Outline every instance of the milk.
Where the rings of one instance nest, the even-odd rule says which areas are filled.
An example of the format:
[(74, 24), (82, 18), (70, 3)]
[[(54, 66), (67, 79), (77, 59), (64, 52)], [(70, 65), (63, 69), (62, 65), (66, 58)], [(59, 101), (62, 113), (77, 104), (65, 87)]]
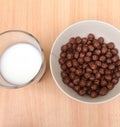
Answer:
[(42, 63), (42, 56), (38, 49), (31, 45), (32, 44), (23, 43), (19, 43), (14, 45), (13, 45), (6, 49), (6, 50), (1, 57), (0, 62), (0, 71), (3, 78), (8, 82), (13, 85), (22, 85), (27, 83), (31, 81), (37, 74), (40, 70)]

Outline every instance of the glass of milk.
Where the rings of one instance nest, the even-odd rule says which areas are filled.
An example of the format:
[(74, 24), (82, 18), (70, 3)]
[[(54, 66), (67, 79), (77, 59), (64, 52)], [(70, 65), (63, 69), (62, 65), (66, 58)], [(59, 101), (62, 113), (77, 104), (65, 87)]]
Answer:
[(34, 84), (38, 82), (41, 78), (45, 72), (46, 65), (43, 51), (37, 39), (30, 34), (26, 32), (17, 30), (10, 30), (0, 34), (0, 85), (3, 86), (11, 88), (19, 88), (25, 86), (29, 84)]

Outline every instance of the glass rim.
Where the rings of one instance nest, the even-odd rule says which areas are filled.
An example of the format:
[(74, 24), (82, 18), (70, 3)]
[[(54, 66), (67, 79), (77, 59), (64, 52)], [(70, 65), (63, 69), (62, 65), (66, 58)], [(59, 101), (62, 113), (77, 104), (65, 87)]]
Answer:
[[(29, 81), (26, 83), (20, 85), (16, 84), (13, 84), (6, 80), (1, 73), (0, 71), (0, 73), (1, 77), (10, 85), (4, 85), (0, 84), (0, 86), (13, 89), (20, 88), (28, 85), (32, 83), (40, 73), (42, 67), (43, 69), (45, 62), (45, 60), (43, 50), (37, 38), (30, 33), (22, 30), (6, 30), (8, 31), (1, 32), (0, 35), (1, 36), (4, 34), (8, 33), (15, 32), (23, 33), (33, 38), (38, 44), (41, 51), (42, 61), (41, 67), (40, 68), (36, 75)], [(36, 48), (34, 45), (33, 46)]]

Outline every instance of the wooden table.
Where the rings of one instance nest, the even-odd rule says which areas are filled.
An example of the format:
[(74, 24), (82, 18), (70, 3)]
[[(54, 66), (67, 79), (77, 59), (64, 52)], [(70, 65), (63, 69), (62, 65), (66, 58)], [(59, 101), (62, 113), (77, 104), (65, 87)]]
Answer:
[(78, 21), (89, 19), (96, 19), (104, 21), (109, 23), (115, 26), (120, 30), (120, 0), (0, 0), (0, 32), (2, 32), (11, 29), (18, 29), (27, 31), (33, 34), (38, 39), (44, 50), (46, 57), (47, 62), (47, 66), (46, 73), (40, 82), (37, 84), (18, 89), (12, 89), (0, 88), (0, 127), (120, 127), (120, 97), (118, 97), (114, 100), (110, 102), (104, 104), (96, 105), (91, 105), (79, 103), (69, 98), (60, 91), (57, 87), (50, 73), (49, 60), (50, 51), (53, 43), (56, 38), (65, 28), (74, 23)]

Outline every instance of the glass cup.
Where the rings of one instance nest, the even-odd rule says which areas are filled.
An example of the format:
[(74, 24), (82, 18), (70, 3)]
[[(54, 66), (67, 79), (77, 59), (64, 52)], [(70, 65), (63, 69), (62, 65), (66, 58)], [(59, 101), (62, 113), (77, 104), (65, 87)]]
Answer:
[[(28, 85), (37, 83), (42, 77), (45, 72), (46, 66), (45, 58), (44, 55), (43, 50), (40, 45), (37, 39), (32, 35), (26, 32), (18, 30), (10, 30), (0, 34), (0, 85), (5, 87), (12, 88), (19, 88)], [(22, 54), (23, 56), (20, 55)], [(12, 56), (13, 54), (13, 58)], [(15, 66), (15, 70), (14, 68)]]

